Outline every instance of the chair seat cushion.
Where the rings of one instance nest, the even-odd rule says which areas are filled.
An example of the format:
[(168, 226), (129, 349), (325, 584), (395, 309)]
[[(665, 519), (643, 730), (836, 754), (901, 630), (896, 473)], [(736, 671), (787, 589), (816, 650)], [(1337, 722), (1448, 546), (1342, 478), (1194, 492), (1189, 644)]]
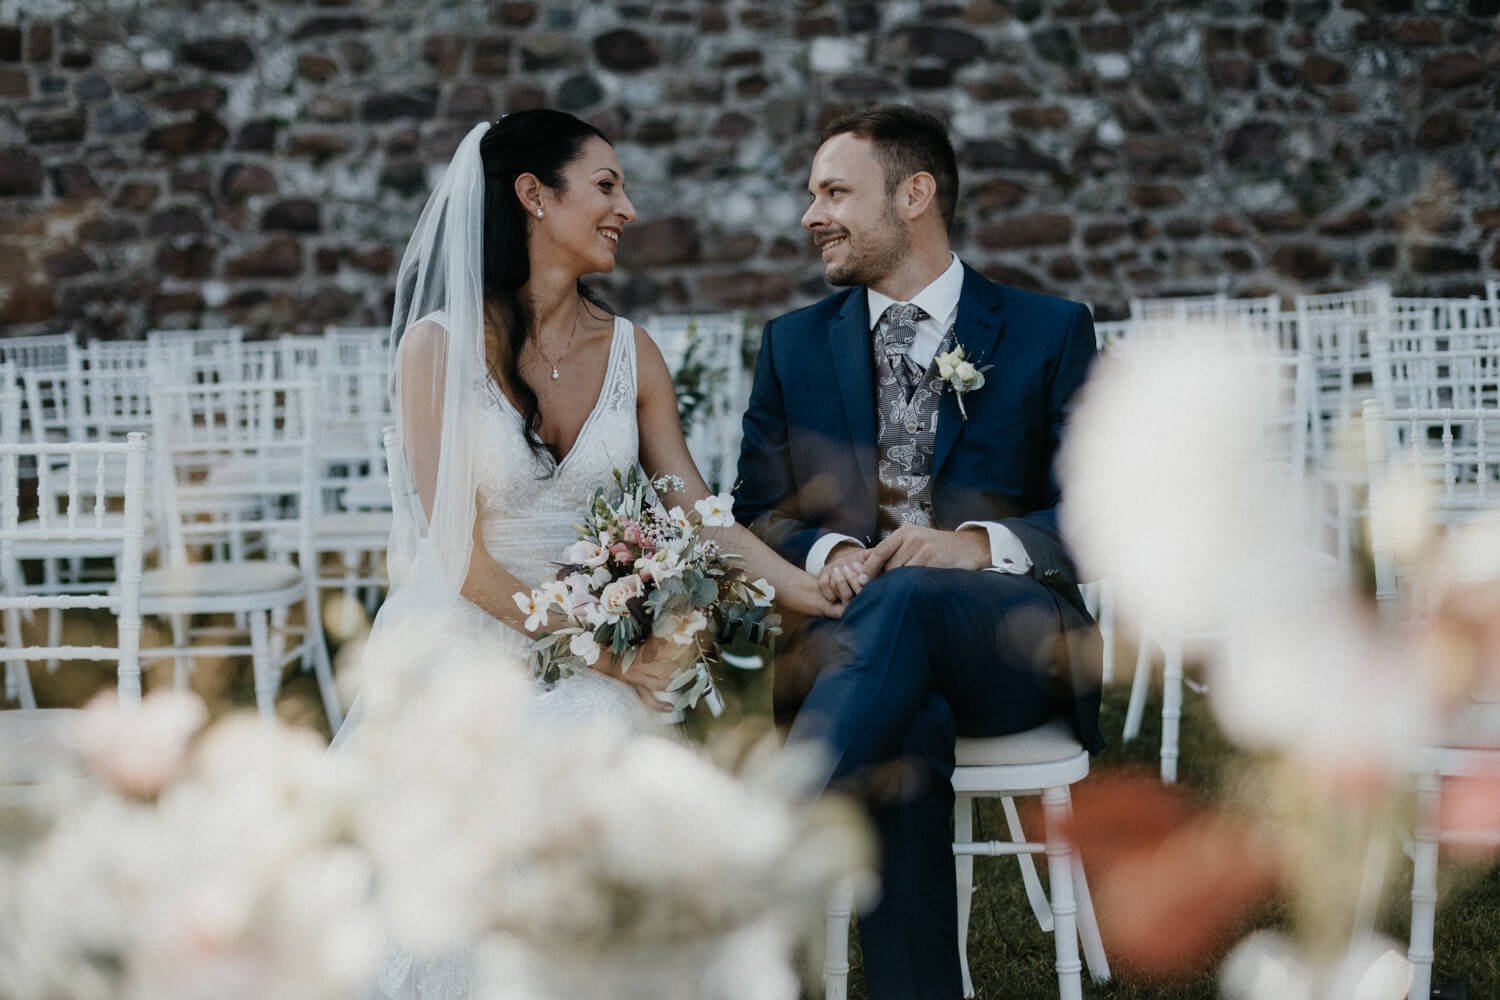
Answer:
[(961, 766), (986, 766), (1047, 763), (1070, 758), (1083, 751), (1068, 721), (1056, 719), (1034, 729), (999, 737), (977, 738), (961, 737), (956, 742), (956, 765)]
[(264, 561), (229, 561), (196, 563), (185, 566), (147, 570), (142, 576), (141, 598), (225, 595), (242, 595), (283, 590), (300, 584), (303, 580), (297, 568), (283, 563)]

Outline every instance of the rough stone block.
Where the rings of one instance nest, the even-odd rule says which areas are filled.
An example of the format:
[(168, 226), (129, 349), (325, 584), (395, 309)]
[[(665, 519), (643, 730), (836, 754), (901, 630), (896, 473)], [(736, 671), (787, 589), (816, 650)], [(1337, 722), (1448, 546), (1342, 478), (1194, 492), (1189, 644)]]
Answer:
[(43, 322), (55, 316), (55, 297), (51, 285), (22, 284), (0, 289), (0, 324), (15, 324)]
[(77, 231), (78, 237), (85, 242), (110, 245), (133, 241), (139, 238), (140, 232), (137, 226), (127, 220), (116, 217), (104, 216), (97, 216), (81, 224)]
[(498, 36), (486, 36), (476, 40), (471, 58), (471, 68), (475, 74), (483, 76), (502, 76), (508, 71), (510, 44), (506, 38)]
[(159, 248), (155, 260), (155, 268), (159, 273), (182, 280), (199, 280), (213, 277), (217, 253), (211, 245), (196, 241), (186, 246), (178, 247), (167, 245)]
[(357, 15), (318, 15), (303, 21), (290, 35), (290, 41), (299, 41), (332, 35), (359, 32), (369, 27), (369, 23), (365, 17)]
[(86, 120), (80, 111), (54, 116), (47, 116), (32, 118), (26, 122), (25, 129), (28, 141), (36, 145), (49, 144), (74, 143), (84, 140), (86, 132)]
[(1028, 187), (1006, 178), (988, 178), (975, 187), (969, 197), (974, 207), (982, 214), (986, 214), (1015, 207), (1024, 201), (1028, 193)]
[(239, 37), (207, 37), (186, 42), (180, 47), (179, 56), (186, 62), (212, 72), (234, 74), (245, 72), (255, 63), (255, 53), (247, 41)]
[(697, 282), (698, 290), (704, 301), (717, 308), (735, 308), (756, 307), (768, 302), (784, 301), (790, 296), (792, 289), (790, 281), (782, 274), (751, 271), (737, 271), (726, 273), (712, 273), (701, 276)]
[(1082, 237), (1086, 246), (1093, 247), (1100, 246), (1115, 242), (1125, 237), (1128, 229), (1121, 223), (1116, 221), (1103, 221), (1089, 224), (1085, 229)]
[(1485, 75), (1485, 66), (1479, 58), (1468, 52), (1455, 52), (1432, 58), (1424, 63), (1422, 71), (1423, 85), (1430, 88), (1449, 89), (1469, 86), (1483, 82)]
[(1424, 274), (1450, 273), (1464, 271), (1476, 271), (1480, 269), (1479, 256), (1474, 248), (1439, 244), (1433, 245), (1416, 244), (1409, 246), (1408, 252), (1413, 271)]
[(25, 98), (30, 96), (30, 83), (29, 76), (24, 69), (14, 68), (0, 69), (0, 97), (13, 98)]
[(88, 167), (82, 163), (71, 163), (58, 166), (51, 170), (54, 190), (60, 198), (94, 197), (100, 194), (100, 187)]
[(290, 236), (278, 236), (264, 243), (255, 249), (229, 262), (226, 270), (227, 276), (235, 278), (288, 278), (297, 276), (302, 271), (302, 250), (297, 240)]
[(112, 203), (114, 207), (125, 211), (140, 212), (150, 208), (154, 205), (160, 193), (160, 188), (156, 183), (141, 181), (133, 181), (123, 184)]
[(305, 198), (295, 198), (278, 202), (268, 207), (262, 217), (262, 231), (284, 231), (302, 233), (315, 233), (321, 231), (320, 205), (316, 200)]
[(234, 149), (244, 151), (272, 151), (275, 147), (276, 139), (280, 126), (272, 120), (261, 119), (248, 121), (240, 127), (235, 139)]
[(30, 25), (27, 32), (26, 51), (26, 58), (29, 62), (38, 63), (48, 63), (52, 57), (54, 33), (52, 24), (44, 22), (38, 22)]
[(1078, 35), (1081, 46), (1087, 50), (1097, 52), (1126, 52), (1130, 49), (1131, 32), (1127, 24), (1120, 21), (1095, 21), (1080, 26)]
[(146, 151), (161, 152), (177, 156), (209, 152), (223, 148), (229, 137), (228, 129), (216, 118), (205, 113), (199, 113), (189, 122), (151, 130), (143, 141)]
[(1202, 173), (1202, 163), (1197, 153), (1178, 141), (1161, 141), (1141, 139), (1129, 139), (1125, 145), (1125, 153), (1128, 166), (1134, 172), (1149, 176), (1192, 176)]
[(645, 268), (691, 264), (699, 260), (701, 252), (701, 242), (695, 223), (687, 217), (669, 216), (634, 224), (629, 228), (619, 250), (619, 261), (625, 268)]
[(1230, 164), (1236, 166), (1259, 165), (1278, 162), (1284, 159), (1287, 134), (1285, 127), (1279, 123), (1266, 121), (1253, 121), (1234, 129), (1226, 139), (1223, 150), (1224, 159)]
[(984, 41), (972, 33), (958, 29), (938, 26), (918, 25), (898, 29), (891, 34), (890, 41), (892, 52), (896, 58), (906, 60), (923, 57), (929, 57), (955, 64), (967, 64), (982, 57), (986, 49)]
[(1254, 88), (1258, 81), (1258, 74), (1255, 64), (1248, 59), (1236, 56), (1214, 59), (1208, 65), (1208, 78), (1213, 85), (1220, 88), (1245, 90)]
[(981, 140), (969, 143), (959, 154), (963, 163), (972, 168), (981, 170), (992, 169), (1028, 171), (1060, 171), (1063, 165), (1055, 158), (1037, 150), (1021, 136), (1003, 140)]
[(201, 214), (194, 208), (184, 205), (177, 205), (153, 213), (148, 222), (148, 235), (155, 237), (167, 237), (201, 233), (206, 232), (208, 228)]
[(1468, 138), (1472, 130), (1464, 116), (1454, 111), (1445, 110), (1435, 112), (1423, 121), (1416, 134), (1416, 140), (1419, 146), (1429, 148), (1445, 146), (1463, 142)]
[(1067, 110), (1060, 106), (1047, 106), (1045, 107), (1023, 107), (1012, 109), (1010, 116), (1012, 124), (1018, 128), (1033, 129), (1056, 129), (1068, 127), (1070, 117)]
[(1298, 281), (1316, 281), (1327, 277), (1333, 272), (1334, 264), (1332, 257), (1316, 244), (1294, 243), (1283, 245), (1276, 250), (1271, 259), (1271, 264), (1279, 273)]
[(23, 38), (22, 29), (16, 25), (0, 25), (0, 62), (21, 62), (22, 54)]
[(1182, 190), (1175, 185), (1163, 184), (1132, 184), (1129, 189), (1128, 195), (1131, 203), (1142, 208), (1161, 208), (1181, 203), (1185, 196)]
[(1317, 53), (1310, 53), (1303, 59), (1303, 80), (1310, 86), (1333, 86), (1345, 83), (1349, 77), (1347, 67), (1339, 60)]
[(390, 92), (375, 94), (366, 98), (361, 105), (361, 116), (364, 121), (372, 123), (385, 123), (405, 119), (427, 120), (434, 116), (436, 109), (436, 93), (429, 89), (397, 93)]
[(1034, 213), (1015, 216), (998, 221), (980, 225), (975, 231), (975, 240), (982, 247), (989, 249), (1025, 248), (1066, 243), (1071, 239), (1073, 226), (1071, 216), (1059, 213)]
[(478, 85), (457, 86), (448, 98), (446, 112), (447, 118), (463, 121), (477, 121), (494, 117), (494, 98), (487, 87)]
[(498, 22), (508, 27), (523, 28), (533, 24), (538, 14), (538, 5), (531, 2), (506, 2), (499, 4), (496, 14)]
[(325, 82), (335, 76), (338, 72), (338, 65), (333, 59), (323, 55), (308, 53), (300, 54), (297, 61), (297, 73), (300, 78), (317, 83)]
[(323, 159), (339, 155), (352, 148), (352, 140), (347, 134), (322, 131), (298, 132), (289, 137), (286, 149), (287, 155)]
[(594, 39), (593, 48), (595, 56), (603, 67), (615, 72), (634, 73), (659, 65), (661, 59), (661, 48), (655, 41), (640, 32), (626, 28), (605, 32)]
[(1034, 98), (1038, 96), (1038, 91), (1025, 81), (1018, 73), (1011, 71), (1002, 71), (986, 78), (965, 83), (965, 89), (972, 98), (979, 101), (1003, 100), (1014, 98)]
[(225, 89), (219, 86), (210, 84), (169, 90), (154, 95), (151, 99), (153, 104), (169, 112), (211, 112), (223, 105), (227, 95)]
[(1317, 231), (1322, 235), (1334, 237), (1345, 237), (1361, 235), (1373, 231), (1375, 227), (1375, 220), (1369, 211), (1363, 208), (1359, 208), (1352, 211), (1322, 218), (1317, 225)]
[(464, 48), (463, 40), (457, 33), (443, 33), (430, 36), (423, 42), (422, 53), (423, 61), (434, 70), (439, 77), (451, 79), (458, 71)]

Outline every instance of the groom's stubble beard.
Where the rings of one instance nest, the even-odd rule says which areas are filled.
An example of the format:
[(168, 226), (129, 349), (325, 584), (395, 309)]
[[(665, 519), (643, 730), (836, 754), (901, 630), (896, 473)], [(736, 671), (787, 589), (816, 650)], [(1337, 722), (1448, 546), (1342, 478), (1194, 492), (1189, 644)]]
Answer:
[(864, 232), (857, 247), (851, 234), (848, 243), (851, 252), (843, 263), (829, 264), (825, 271), (826, 281), (837, 287), (868, 286), (877, 284), (897, 269), (911, 251), (907, 235), (893, 204), (887, 200), (878, 223)]

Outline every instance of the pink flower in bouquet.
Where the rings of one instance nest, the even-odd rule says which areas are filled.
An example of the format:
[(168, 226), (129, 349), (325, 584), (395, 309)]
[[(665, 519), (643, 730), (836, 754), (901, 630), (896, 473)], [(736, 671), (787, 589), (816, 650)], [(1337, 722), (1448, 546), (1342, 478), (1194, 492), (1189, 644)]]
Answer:
[(644, 583), (638, 574), (630, 574), (607, 585), (600, 596), (601, 609), (611, 622), (631, 613), (627, 602), (633, 599), (642, 597), (644, 593)]
[(566, 564), (585, 566), (592, 568), (602, 567), (609, 557), (609, 553), (605, 546), (598, 544), (587, 539), (581, 539), (566, 548), (563, 553), (563, 559)]
[(633, 561), (634, 555), (630, 546), (623, 542), (618, 542), (610, 546), (609, 551), (614, 561), (621, 565), (626, 565)]
[(641, 527), (636, 521), (626, 521), (622, 534), (624, 542), (636, 546), (640, 546), (644, 543)]
[(563, 581), (568, 597), (568, 606), (574, 616), (579, 616), (592, 606), (597, 605), (599, 599), (591, 592), (591, 576), (581, 573), (573, 573)]

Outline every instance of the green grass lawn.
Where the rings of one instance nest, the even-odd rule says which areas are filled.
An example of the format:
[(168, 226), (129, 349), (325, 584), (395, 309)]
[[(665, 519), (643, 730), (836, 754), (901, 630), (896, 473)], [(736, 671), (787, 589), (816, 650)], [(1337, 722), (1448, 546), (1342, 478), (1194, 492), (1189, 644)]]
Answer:
[[(978, 997), (999, 1000), (1027, 1000), (1057, 995), (1051, 936), (1040, 931), (1030, 911), (1015, 862), (1008, 858), (976, 859), (976, 886), (969, 939), (969, 959)], [(1440, 870), (1434, 984), (1462, 978), (1467, 984), (1469, 1000), (1500, 999), (1500, 866), (1463, 867), (1444, 860)], [(1192, 794), (1209, 801), (1219, 798), (1239, 756), (1215, 728), (1203, 698), (1186, 693), (1181, 735), (1180, 783)], [(1160, 730), (1160, 700), (1149, 701), (1141, 738), (1129, 744), (1119, 743), (1129, 686), (1117, 685), (1106, 690), (1100, 724), (1111, 746), (1092, 760), (1094, 775), (1115, 768), (1143, 768), (1156, 772)], [(1084, 997), (1091, 1000), (1192, 1000), (1219, 996), (1214, 960), (1192, 977), (1174, 982), (1150, 981), (1117, 974), (1113, 981), (1097, 986), (1084, 977)], [(1388, 889), (1380, 930), (1405, 945), (1409, 928), (1410, 864), (1403, 864)], [(855, 937), (849, 996), (861, 1000), (867, 996)], [(1277, 906), (1246, 916), (1246, 926), (1274, 925), (1279, 919)], [(985, 831), (1003, 829), (1003, 822), (987, 821)], [(1045, 881), (1045, 864), (1038, 865)]]

